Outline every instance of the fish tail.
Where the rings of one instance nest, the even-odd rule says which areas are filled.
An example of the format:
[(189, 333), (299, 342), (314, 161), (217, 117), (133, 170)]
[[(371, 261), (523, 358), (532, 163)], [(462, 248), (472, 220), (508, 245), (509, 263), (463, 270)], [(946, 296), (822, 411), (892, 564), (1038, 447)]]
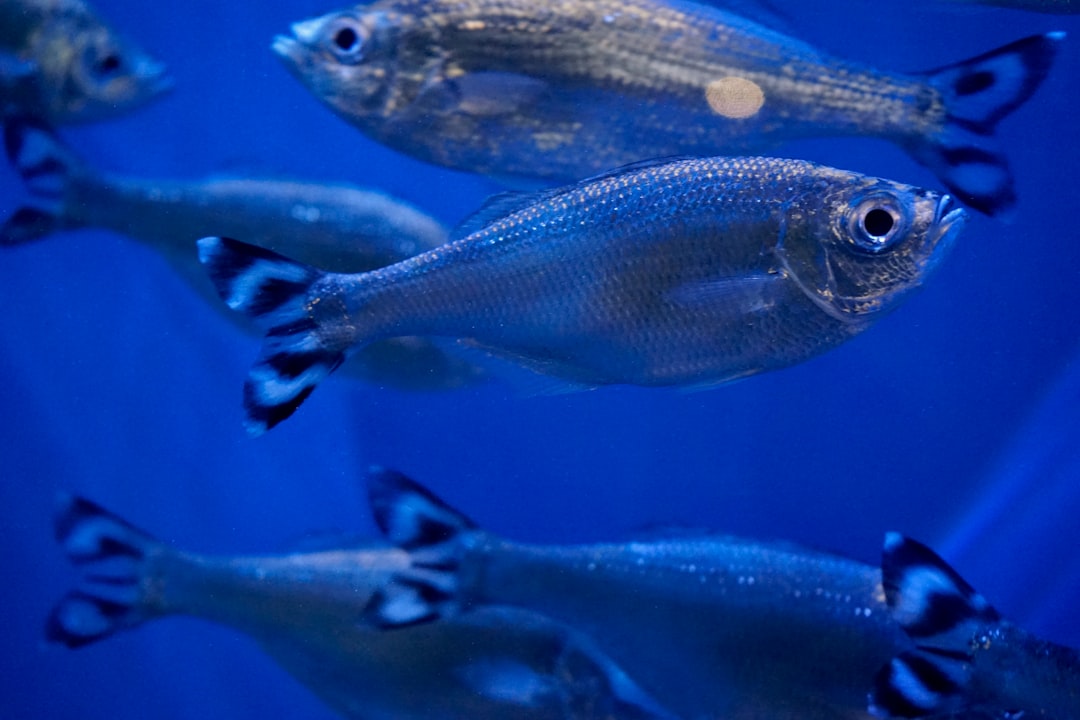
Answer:
[(929, 83), (942, 94), (946, 116), (943, 129), (929, 138), (923, 138), (911, 149), (916, 158), (933, 171), (954, 194), (968, 205), (988, 215), (1004, 214), (1012, 208), (1016, 200), (1013, 175), (1006, 158), (992, 137), (998, 122), (1028, 100), (1045, 78), (1066, 33), (1053, 32), (1023, 39), (969, 60), (925, 73)]
[(313, 285), (328, 274), (317, 269), (288, 259), (270, 251), (227, 238), (207, 237), (198, 241), (199, 257), (220, 295), (228, 306), (252, 318), (267, 330), (260, 355), (250, 371), (244, 387), (245, 425), (251, 435), (259, 435), (289, 417), (310, 394), (316, 385), (344, 361), (346, 347), (328, 347), (321, 334), (317, 321), (311, 317), (308, 302)]
[(83, 164), (58, 137), (53, 130), (41, 121), (27, 117), (4, 118), (4, 147), (9, 163), (20, 175), (31, 196), (31, 202), (17, 209), (0, 227), (0, 245), (13, 246), (37, 240), (59, 231), (76, 227), (65, 216), (65, 199), (71, 179)]
[(398, 573), (374, 596), (365, 610), (365, 620), (373, 626), (383, 628), (404, 627), (454, 615), (462, 610), (460, 584), (458, 578), (465, 539), (479, 531), (474, 523), (419, 484), (399, 472), (381, 468), (372, 468), (367, 475), (368, 496), (376, 522), (386, 537), (392, 542), (410, 552), (410, 567)]
[(45, 631), (48, 640), (76, 648), (98, 641), (118, 631), (132, 628), (162, 612), (154, 608), (147, 595), (150, 578), (150, 558), (164, 549), (159, 542), (121, 518), (90, 501), (80, 497), (66, 495), (61, 497), (59, 507), (54, 519), (54, 534), (69, 559), (82, 575), (78, 584), (62, 598), (49, 614)]
[(893, 658), (877, 675), (869, 700), (869, 711), (878, 717), (917, 717), (946, 715), (960, 705), (971, 679), (973, 657), (969, 641), (983, 629), (998, 622), (1001, 618), (991, 605), (931, 549), (897, 533), (889, 533), (886, 538), (882, 563), (882, 583), (891, 616), (915, 644), (915, 648)]

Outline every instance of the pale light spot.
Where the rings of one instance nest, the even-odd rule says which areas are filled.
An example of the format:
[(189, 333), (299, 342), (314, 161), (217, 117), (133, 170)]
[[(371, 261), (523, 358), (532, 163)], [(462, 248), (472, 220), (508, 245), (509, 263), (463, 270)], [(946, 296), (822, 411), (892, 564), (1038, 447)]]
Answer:
[(763, 91), (757, 83), (741, 77), (729, 76), (709, 82), (705, 89), (705, 96), (708, 104), (715, 113), (733, 119), (742, 119), (751, 117), (757, 113), (764, 104), (765, 98)]

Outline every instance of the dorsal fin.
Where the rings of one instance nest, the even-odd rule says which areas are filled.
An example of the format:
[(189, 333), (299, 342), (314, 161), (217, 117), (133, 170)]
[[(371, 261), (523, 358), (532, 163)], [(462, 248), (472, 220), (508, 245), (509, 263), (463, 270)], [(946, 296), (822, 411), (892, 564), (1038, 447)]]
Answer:
[(498, 220), (537, 203), (550, 200), (584, 186), (606, 179), (681, 160), (690, 159), (690, 156), (680, 155), (646, 159), (625, 164), (564, 186), (536, 191), (509, 191), (490, 196), (479, 209), (464, 219), (451, 233), (450, 241), (459, 240), (480, 230)]

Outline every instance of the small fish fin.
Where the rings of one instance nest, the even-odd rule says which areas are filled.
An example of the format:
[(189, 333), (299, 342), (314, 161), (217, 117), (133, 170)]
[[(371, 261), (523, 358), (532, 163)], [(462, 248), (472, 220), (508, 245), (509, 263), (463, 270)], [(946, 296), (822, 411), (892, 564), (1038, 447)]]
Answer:
[(336, 369), (345, 360), (344, 348), (327, 348), (318, 333), (319, 327), (309, 314), (307, 303), (312, 285), (327, 275), (318, 269), (293, 261), (270, 251), (227, 238), (207, 237), (198, 241), (199, 258), (220, 295), (229, 307), (248, 316), (268, 330), (260, 354), (250, 371), (244, 387), (244, 404), (247, 416), (245, 424), (250, 434), (259, 435), (289, 417), (310, 394), (318, 383)]
[(145, 605), (143, 587), (147, 558), (162, 547), (153, 537), (85, 498), (63, 495), (54, 519), (54, 534), (69, 559), (83, 575), (77, 587), (66, 594), (50, 613), (46, 626), (46, 639), (74, 648), (92, 643), (123, 629), (134, 627), (156, 613)]
[(882, 582), (887, 604), (893, 618), (908, 635), (920, 645), (925, 642), (948, 641), (958, 629), (957, 638), (965, 638), (954, 649), (960, 649), (971, 636), (973, 627), (999, 621), (1000, 617), (996, 610), (955, 571), (928, 547), (898, 533), (889, 533), (886, 537), (882, 559)]
[(551, 702), (557, 690), (558, 678), (547, 676), (520, 660), (508, 658), (477, 658), (454, 669), (454, 674), (477, 695), (520, 708), (535, 708)]
[(927, 141), (912, 147), (912, 153), (920, 162), (935, 172), (950, 191), (970, 206), (989, 215), (1005, 213), (1016, 203), (1012, 174), (1004, 155), (997, 149), (991, 137), (998, 122), (1029, 99), (1046, 77), (1066, 33), (1052, 32), (1023, 39), (972, 59), (925, 73), (929, 83), (943, 95), (947, 117), (944, 129)]
[(58, 231), (75, 227), (64, 216), (64, 202), (70, 180), (83, 164), (56, 135), (52, 129), (40, 121), (26, 117), (11, 117), (4, 120), (4, 147), (9, 162), (19, 173), (31, 195), (31, 203), (17, 210), (0, 228), (0, 245), (16, 245), (36, 240)]
[(739, 314), (767, 311), (781, 299), (784, 291), (783, 275), (774, 273), (755, 273), (743, 276), (732, 276), (707, 279), (682, 285), (674, 288), (666, 294), (671, 301), (688, 308), (724, 306), (739, 310)]
[(882, 559), (882, 585), (891, 616), (915, 643), (915, 650), (905, 652), (892, 659), (878, 674), (870, 698), (870, 711), (880, 717), (922, 717), (944, 714), (954, 709), (961, 703), (972, 673), (972, 658), (969, 643), (983, 628), (1001, 620), (996, 610), (955, 571), (927, 546), (896, 533), (886, 535)]
[(579, 187), (591, 184), (601, 180), (619, 176), (623, 174), (662, 165), (681, 159), (690, 159), (690, 156), (669, 156), (657, 158), (651, 158), (629, 163), (567, 185), (534, 191), (507, 191), (489, 197), (479, 209), (468, 216), (451, 231), (450, 241), (458, 240), (479, 231), (495, 221), (535, 204), (548, 201), (570, 192)]
[(450, 88), (455, 100), (453, 109), (477, 117), (491, 117), (523, 113), (536, 114), (527, 111), (539, 102), (550, 90), (549, 84), (543, 80), (518, 73), (498, 71), (468, 72), (458, 77), (442, 81)]
[(949, 715), (960, 707), (972, 673), (971, 658), (923, 650), (904, 651), (895, 657), (876, 675), (867, 710), (876, 717), (887, 718), (901, 717), (910, 718), (925, 718)]
[[(501, 348), (487, 346), (468, 339), (454, 341), (447, 349), (448, 353), (454, 354), (483, 369), (488, 376), (495, 378), (512, 388), (517, 395), (523, 397), (548, 397), (590, 391), (598, 386), (594, 383), (573, 381), (561, 376), (562, 369), (553, 362), (549, 362)], [(437, 343), (444, 342), (436, 338)]]
[(486, 227), (495, 221), (508, 216), (518, 211), (536, 203), (558, 194), (562, 189), (557, 190), (523, 191), (508, 191), (489, 196), (480, 207), (463, 220), (451, 231), (449, 241), (455, 241), (468, 236)]
[(793, 36), (798, 36), (797, 28), (791, 17), (774, 3), (769, 0), (713, 0), (712, 4), (721, 9), (751, 21), (769, 29)]
[(410, 552), (410, 567), (396, 573), (372, 598), (364, 612), (365, 622), (380, 628), (402, 627), (422, 623), (457, 614), (462, 609), (457, 576), (465, 538), (478, 530), (473, 522), (420, 485), (399, 472), (376, 467), (369, 470), (367, 480), (369, 501), (377, 524), (390, 541)]

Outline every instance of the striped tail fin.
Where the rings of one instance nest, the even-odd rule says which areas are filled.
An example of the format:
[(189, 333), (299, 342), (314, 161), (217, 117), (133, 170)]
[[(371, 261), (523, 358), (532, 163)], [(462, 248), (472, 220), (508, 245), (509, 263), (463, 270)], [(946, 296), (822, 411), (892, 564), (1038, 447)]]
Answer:
[(380, 468), (373, 468), (368, 472), (367, 481), (369, 500), (377, 524), (390, 541), (410, 552), (411, 566), (398, 574), (374, 595), (365, 611), (365, 620), (373, 626), (382, 628), (403, 627), (454, 615), (462, 610), (457, 576), (465, 538), (478, 531), (473, 522), (420, 485), (399, 472)]
[(0, 246), (14, 246), (40, 239), (59, 231), (76, 227), (66, 219), (64, 211), (67, 189), (73, 175), (81, 169), (82, 163), (64, 144), (48, 126), (37, 119), (15, 117), (4, 119), (4, 147), (9, 162), (20, 175), (31, 196), (30, 202), (16, 210), (0, 227)]
[(975, 58), (926, 73), (928, 83), (940, 92), (944, 102), (946, 117), (944, 128), (934, 136), (920, 139), (909, 148), (917, 160), (935, 172), (949, 190), (966, 204), (988, 215), (1006, 214), (1016, 202), (1013, 176), (1005, 157), (992, 137), (998, 122), (1029, 99), (1046, 77), (1066, 33), (1054, 32), (1023, 39)]
[(942, 716), (961, 708), (972, 673), (971, 641), (989, 626), (1000, 621), (1000, 617), (993, 607), (935, 553), (927, 547), (897, 533), (888, 533), (884, 547), (882, 566), (882, 582), (888, 607), (893, 618), (915, 643), (915, 649), (896, 656), (878, 674), (869, 704), (870, 712), (880, 717), (913, 717)]
[(220, 295), (229, 307), (250, 317), (267, 330), (260, 356), (250, 371), (244, 387), (244, 404), (247, 415), (246, 426), (251, 435), (259, 435), (289, 417), (310, 394), (318, 383), (336, 369), (345, 360), (344, 348), (326, 348), (317, 323), (310, 315), (308, 304), (312, 286), (327, 275), (320, 270), (288, 259), (270, 251), (227, 238), (207, 237), (198, 241), (199, 257)]
[(81, 497), (63, 496), (54, 521), (55, 536), (69, 559), (82, 575), (80, 582), (60, 600), (49, 615), (45, 630), (47, 639), (75, 649), (107, 637), (118, 631), (134, 627), (161, 613), (152, 606), (148, 594), (148, 558), (162, 549), (154, 538), (96, 504)]

